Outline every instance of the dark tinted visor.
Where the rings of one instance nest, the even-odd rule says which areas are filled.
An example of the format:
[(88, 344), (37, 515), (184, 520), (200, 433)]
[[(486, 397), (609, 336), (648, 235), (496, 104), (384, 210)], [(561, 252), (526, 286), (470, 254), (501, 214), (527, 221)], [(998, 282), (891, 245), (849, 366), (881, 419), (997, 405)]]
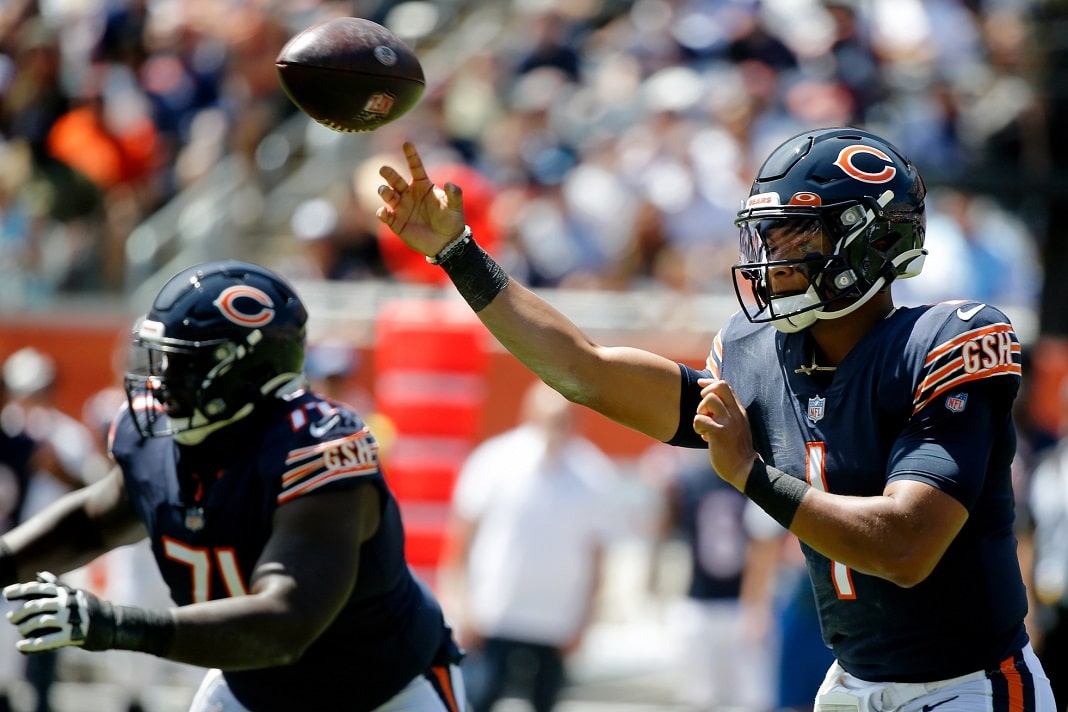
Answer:
[(813, 216), (772, 218), (740, 222), (740, 254), (742, 263), (763, 263), (788, 260), (804, 260), (813, 255), (824, 255), (830, 250), (830, 244), (825, 235), (821, 219)]

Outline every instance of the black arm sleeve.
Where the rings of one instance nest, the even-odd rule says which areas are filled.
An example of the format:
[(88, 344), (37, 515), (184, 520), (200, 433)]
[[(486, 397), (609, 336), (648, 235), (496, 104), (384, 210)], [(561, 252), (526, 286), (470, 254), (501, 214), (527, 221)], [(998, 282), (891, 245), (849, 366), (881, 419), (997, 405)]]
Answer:
[(679, 425), (677, 431), (667, 444), (677, 446), (696, 448), (707, 448), (707, 443), (693, 431), (693, 420), (701, 400), (701, 388), (697, 382), (699, 378), (711, 378), (712, 374), (707, 371), (698, 371), (679, 362), (681, 381), (681, 388), (679, 406)]

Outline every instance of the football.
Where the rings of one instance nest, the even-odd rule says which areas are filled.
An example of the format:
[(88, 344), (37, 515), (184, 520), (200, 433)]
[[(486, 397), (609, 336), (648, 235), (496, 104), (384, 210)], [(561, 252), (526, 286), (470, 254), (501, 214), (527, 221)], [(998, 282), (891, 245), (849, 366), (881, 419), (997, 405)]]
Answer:
[(276, 66), (282, 88), (295, 105), (320, 124), (337, 131), (349, 133), (371, 131), (402, 116), (417, 103), (425, 88), (425, 79), (421, 64), (412, 50), (387, 28), (370, 20), (353, 17), (339, 17), (314, 24), (291, 38), (281, 50), (276, 60)]

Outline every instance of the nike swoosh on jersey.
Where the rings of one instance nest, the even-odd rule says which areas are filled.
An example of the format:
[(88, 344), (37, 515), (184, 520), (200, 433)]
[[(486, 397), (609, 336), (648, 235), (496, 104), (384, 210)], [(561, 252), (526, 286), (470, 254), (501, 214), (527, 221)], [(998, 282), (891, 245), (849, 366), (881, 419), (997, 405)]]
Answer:
[(962, 308), (958, 308), (956, 311), (957, 316), (963, 321), (968, 321), (986, 306), (985, 304), (980, 304), (966, 310)]
[(957, 695), (930, 705), (924, 705), (922, 708), (922, 712), (929, 712), (934, 709), (942, 705), (957, 699), (960, 695)]
[(313, 423), (308, 426), (309, 433), (316, 438), (320, 438), (332, 429), (340, 420), (340, 416), (335, 413), (334, 415), (325, 421), (321, 421)]

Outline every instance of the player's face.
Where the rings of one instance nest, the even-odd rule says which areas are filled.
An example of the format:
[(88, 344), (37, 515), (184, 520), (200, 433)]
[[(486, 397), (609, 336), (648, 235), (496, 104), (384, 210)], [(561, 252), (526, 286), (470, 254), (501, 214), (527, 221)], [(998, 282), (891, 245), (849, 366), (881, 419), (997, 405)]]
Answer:
[(810, 286), (810, 273), (805, 264), (810, 261), (822, 266), (831, 248), (819, 218), (813, 217), (771, 219), (746, 223), (743, 229), (743, 245), (748, 245), (747, 254), (743, 254), (743, 261), (767, 263), (768, 287), (772, 295), (783, 295), (803, 292)]
[(157, 381), (158, 396), (171, 417), (189, 417), (195, 408), (195, 394), (201, 380), (202, 369), (198, 368), (195, 358), (189, 355), (172, 353), (153, 353), (156, 362), (152, 371), (159, 377)]

